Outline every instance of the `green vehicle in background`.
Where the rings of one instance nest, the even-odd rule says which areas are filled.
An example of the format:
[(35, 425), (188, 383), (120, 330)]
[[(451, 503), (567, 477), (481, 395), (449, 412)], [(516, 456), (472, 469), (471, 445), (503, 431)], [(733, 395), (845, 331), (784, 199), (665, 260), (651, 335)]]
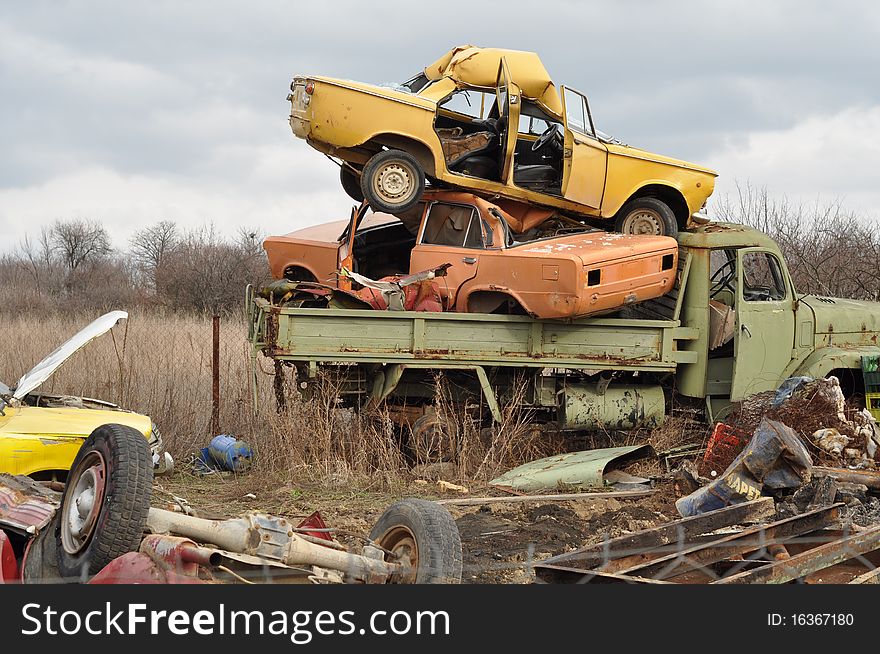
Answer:
[(514, 400), (534, 422), (556, 430), (611, 430), (660, 425), (674, 402), (701, 408), (708, 421), (723, 418), (734, 404), (751, 395), (777, 388), (788, 376), (837, 376), (846, 395), (864, 392), (861, 357), (880, 355), (880, 304), (797, 293), (777, 244), (763, 233), (739, 224), (709, 223), (679, 235), (680, 252), (676, 285), (670, 294), (599, 317), (564, 321), (495, 314), (430, 313), (286, 306), (249, 294), (250, 338), (255, 362), (258, 353), (296, 367), (298, 387), (306, 392), (322, 371), (333, 376), (344, 404), (363, 410), (384, 405), (394, 420), (415, 428), (434, 428), (435, 373), (442, 372), (455, 385), (455, 401), (479, 407), (479, 419), (487, 424), (501, 420), (501, 405)]

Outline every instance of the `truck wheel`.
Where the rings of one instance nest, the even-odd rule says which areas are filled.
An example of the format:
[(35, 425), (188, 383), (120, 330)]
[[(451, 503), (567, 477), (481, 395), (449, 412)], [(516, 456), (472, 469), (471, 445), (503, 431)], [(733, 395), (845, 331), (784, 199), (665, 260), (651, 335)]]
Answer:
[(340, 169), (340, 178), (341, 184), (346, 193), (353, 199), (358, 202), (364, 201), (364, 195), (360, 185), (360, 178), (352, 169), (343, 165)]
[(402, 150), (388, 150), (377, 153), (369, 160), (363, 170), (360, 181), (362, 193), (375, 212), (402, 213), (414, 207), (421, 197), (425, 187), (425, 175), (415, 158)]
[(452, 517), (444, 507), (434, 502), (418, 499), (408, 498), (394, 504), (385, 511), (370, 533), (370, 539), (382, 547), (394, 553), (398, 562), (404, 563), (404, 570), (390, 578), (389, 583), (410, 584), (460, 584), (462, 572), (462, 548), (458, 529)]
[(624, 234), (663, 235), (678, 238), (678, 225), (674, 213), (667, 204), (657, 198), (649, 197), (643, 197), (632, 200), (624, 205), (618, 213), (615, 222), (615, 230)]
[(412, 445), (416, 460), (420, 463), (438, 463), (452, 460), (455, 452), (454, 442), (447, 422), (437, 414), (429, 413), (420, 417), (412, 423)]
[(152, 458), (147, 441), (139, 431), (125, 425), (107, 424), (96, 428), (85, 441), (74, 460), (63, 496), (55, 533), (58, 557), (58, 567), (62, 578), (86, 580), (120, 555), (137, 550), (142, 538), (150, 505), (153, 476)]

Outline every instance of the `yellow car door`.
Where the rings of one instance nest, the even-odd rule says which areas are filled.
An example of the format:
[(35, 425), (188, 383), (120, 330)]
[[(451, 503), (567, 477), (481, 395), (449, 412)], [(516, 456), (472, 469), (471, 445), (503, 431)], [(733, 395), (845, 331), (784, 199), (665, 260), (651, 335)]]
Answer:
[(520, 88), (512, 82), (506, 58), (502, 57), (500, 64), (496, 89), (497, 105), (499, 116), (498, 128), (500, 145), (499, 158), (500, 181), (505, 184), (512, 184), (512, 174), (514, 155), (516, 144), (520, 110)]
[(596, 136), (586, 97), (578, 92), (563, 86), (563, 102), (566, 121), (564, 133), (564, 152), (562, 192), (565, 199), (580, 203), (596, 209), (600, 208), (605, 186), (608, 152), (606, 147)]

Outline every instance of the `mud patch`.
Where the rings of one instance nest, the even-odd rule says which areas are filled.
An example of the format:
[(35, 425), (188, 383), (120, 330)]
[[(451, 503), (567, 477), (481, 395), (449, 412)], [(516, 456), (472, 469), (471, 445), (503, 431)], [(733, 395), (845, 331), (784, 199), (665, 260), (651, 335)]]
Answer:
[(489, 505), (470, 510), (458, 509), (454, 512), (463, 544), (463, 583), (530, 583), (535, 580), (531, 567), (537, 561), (610, 538), (659, 525), (676, 517), (673, 504), (675, 498), (671, 484), (664, 484), (654, 495), (636, 500), (601, 499), (585, 501), (555, 502), (533, 505)]

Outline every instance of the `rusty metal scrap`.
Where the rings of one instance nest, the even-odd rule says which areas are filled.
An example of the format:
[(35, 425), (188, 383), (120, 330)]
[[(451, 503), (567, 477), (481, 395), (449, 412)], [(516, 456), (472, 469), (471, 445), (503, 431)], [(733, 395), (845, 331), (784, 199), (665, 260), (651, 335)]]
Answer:
[(821, 507), (793, 517), (745, 528), (736, 525), (759, 522), (775, 515), (773, 499), (761, 499), (686, 518), (549, 558), (535, 566), (536, 577), (542, 583), (783, 583), (803, 579), (812, 583), (876, 583), (880, 576), (880, 526), (853, 533), (840, 528), (840, 504)]
[(26, 477), (0, 474), (0, 527), (8, 528), (23, 534), (34, 535), (38, 533), (51, 522), (60, 503), (60, 493)]

